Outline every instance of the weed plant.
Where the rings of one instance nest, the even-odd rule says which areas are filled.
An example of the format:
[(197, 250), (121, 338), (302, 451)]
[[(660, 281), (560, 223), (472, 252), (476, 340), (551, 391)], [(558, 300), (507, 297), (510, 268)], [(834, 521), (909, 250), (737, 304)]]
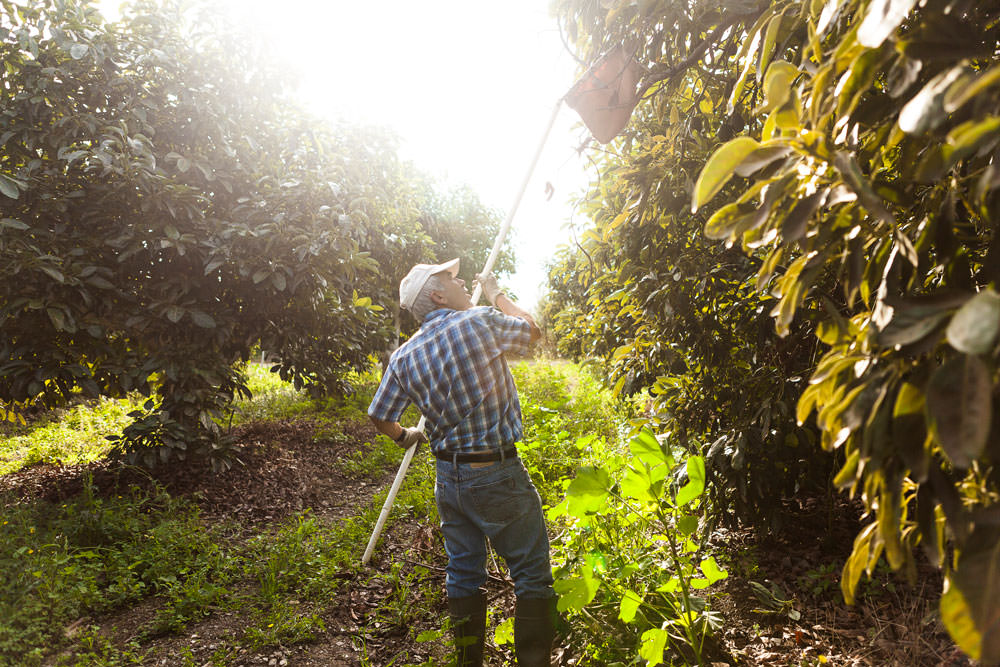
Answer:
[[(81, 495), (58, 506), (43, 502), (15, 503), (5, 498), (5, 513), (0, 532), (0, 659), (10, 664), (40, 664), (46, 648), (59, 642), (64, 624), (87, 614), (99, 613), (153, 594), (163, 595), (167, 602), (162, 613), (191, 619), (194, 609), (205, 608), (207, 591), (218, 590), (233, 574), (223, 541), (202, 523), (194, 507), (159, 490), (148, 493), (135, 488), (120, 497), (99, 498), (88, 480)], [(190, 602), (194, 595), (199, 604)]]

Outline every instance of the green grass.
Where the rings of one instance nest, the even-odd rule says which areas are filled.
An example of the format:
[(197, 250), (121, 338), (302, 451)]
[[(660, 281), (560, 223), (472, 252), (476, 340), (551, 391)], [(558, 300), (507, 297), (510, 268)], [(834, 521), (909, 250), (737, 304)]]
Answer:
[(105, 436), (119, 433), (131, 420), (128, 413), (139, 408), (145, 399), (137, 396), (129, 399), (109, 399), (105, 398), (51, 411), (25, 426), (5, 428), (0, 434), (0, 476), (40, 462), (71, 464), (89, 462), (101, 459), (107, 454), (111, 447)]
[[(97, 461), (108, 455), (112, 447), (106, 436), (119, 434), (132, 420), (128, 413), (141, 408), (147, 398), (137, 395), (124, 399), (102, 398), (52, 410), (38, 416), (24, 426), (0, 424), (0, 475), (7, 474), (37, 463), (59, 463), (67, 465)], [(234, 402), (231, 425), (263, 420), (291, 419), (308, 415), (331, 423), (333, 429), (344, 419), (365, 419), (365, 409), (377, 383), (377, 377), (371, 373), (349, 375), (347, 379), (356, 389), (356, 395), (345, 399), (312, 399), (270, 371), (271, 365), (249, 363), (246, 370), (252, 398)]]

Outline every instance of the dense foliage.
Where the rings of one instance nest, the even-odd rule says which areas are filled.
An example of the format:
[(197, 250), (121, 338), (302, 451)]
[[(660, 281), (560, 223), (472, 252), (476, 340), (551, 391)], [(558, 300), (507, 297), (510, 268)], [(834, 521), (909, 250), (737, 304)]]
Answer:
[[(862, 529), (843, 574), (843, 593), (850, 602), (863, 570), (871, 571), (884, 553), (891, 567), (913, 573), (916, 546), (947, 573), (941, 616), (958, 644), (977, 659), (1000, 660), (998, 480), (997, 362), (1000, 324), (997, 164), (1000, 9), (996, 3), (834, 0), (710, 3), (564, 1), (559, 6), (565, 28), (589, 57), (624, 42), (647, 68), (641, 102), (631, 124), (603, 161), (602, 181), (588, 200), (594, 223), (575, 251), (564, 253), (551, 274), (556, 289), (549, 315), (578, 352), (605, 355), (623, 389), (650, 388), (674, 423), (720, 436), (706, 453), (710, 466), (718, 453), (733, 453), (718, 471), (750, 469), (754, 459), (785, 461), (793, 448), (809, 470), (825, 455), (803, 448), (813, 430), (843, 464), (833, 483), (861, 497), (872, 521)], [(788, 464), (782, 481), (790, 488), (808, 471)], [(775, 335), (760, 327), (762, 317), (773, 318)], [(694, 231), (728, 246), (711, 248)], [(824, 356), (814, 357), (813, 330)], [(693, 405), (677, 399), (690, 387)], [(751, 489), (763, 481), (749, 472)]]
[(321, 393), (340, 390), (345, 372), (367, 365), (372, 354), (390, 345), (395, 288), (405, 265), (460, 254), (484, 254), (497, 227), (496, 215), (465, 190), (446, 193), (397, 158), (392, 138), (378, 130), (317, 122), (294, 107), (280, 63), (255, 40), (241, 33), (206, 3), (137, 2), (111, 25), (85, 0), (48, 0), (24, 5), (4, 0), (0, 5), (0, 259), (0, 418), (14, 419), (33, 406), (52, 406), (80, 389), (86, 395), (155, 394), (123, 434), (122, 447), (148, 464), (160, 457), (217, 454), (227, 447), (218, 421), (234, 397), (248, 390), (240, 366), (258, 346), (275, 357), (282, 377)]

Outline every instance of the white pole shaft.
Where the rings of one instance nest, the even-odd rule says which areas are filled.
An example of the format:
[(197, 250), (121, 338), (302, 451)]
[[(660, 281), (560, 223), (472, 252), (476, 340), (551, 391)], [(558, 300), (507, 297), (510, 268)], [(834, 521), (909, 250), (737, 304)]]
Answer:
[[(362, 559), (362, 564), (367, 565), (373, 553), (377, 541), (382, 531), (390, 513), (396, 496), (419, 444), (419, 442), (409, 448), (406, 452), (387, 496), (368, 543)], [(422, 416), (418, 425), (419, 429), (423, 430), (426, 419)]]
[[(559, 112), (563, 101), (561, 97), (554, 106), (551, 116), (513, 203), (498, 233), (495, 242), (481, 273), (486, 274), (491, 273), (501, 248), (511, 227), (513, 219), (529, 183)], [(377, 541), (389, 516), (397, 494), (418, 446), (414, 444), (405, 454), (395, 478), (390, 488), (362, 559), (362, 564), (367, 565), (372, 555)], [(482, 286), (477, 283), (471, 297), (473, 305), (477, 304), (482, 293)], [(422, 431), (427, 420), (422, 416), (417, 427)]]

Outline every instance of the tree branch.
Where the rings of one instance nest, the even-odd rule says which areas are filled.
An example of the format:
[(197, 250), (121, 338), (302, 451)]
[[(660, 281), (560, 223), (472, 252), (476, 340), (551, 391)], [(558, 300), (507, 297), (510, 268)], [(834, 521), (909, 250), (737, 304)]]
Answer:
[(719, 24), (708, 36), (692, 49), (688, 55), (681, 61), (651, 75), (649, 79), (645, 81), (639, 90), (637, 97), (641, 98), (653, 85), (689, 68), (701, 57), (705, 50), (715, 43), (720, 35), (743, 20), (750, 18), (755, 19), (764, 12), (764, 11), (734, 15), (724, 22)]

